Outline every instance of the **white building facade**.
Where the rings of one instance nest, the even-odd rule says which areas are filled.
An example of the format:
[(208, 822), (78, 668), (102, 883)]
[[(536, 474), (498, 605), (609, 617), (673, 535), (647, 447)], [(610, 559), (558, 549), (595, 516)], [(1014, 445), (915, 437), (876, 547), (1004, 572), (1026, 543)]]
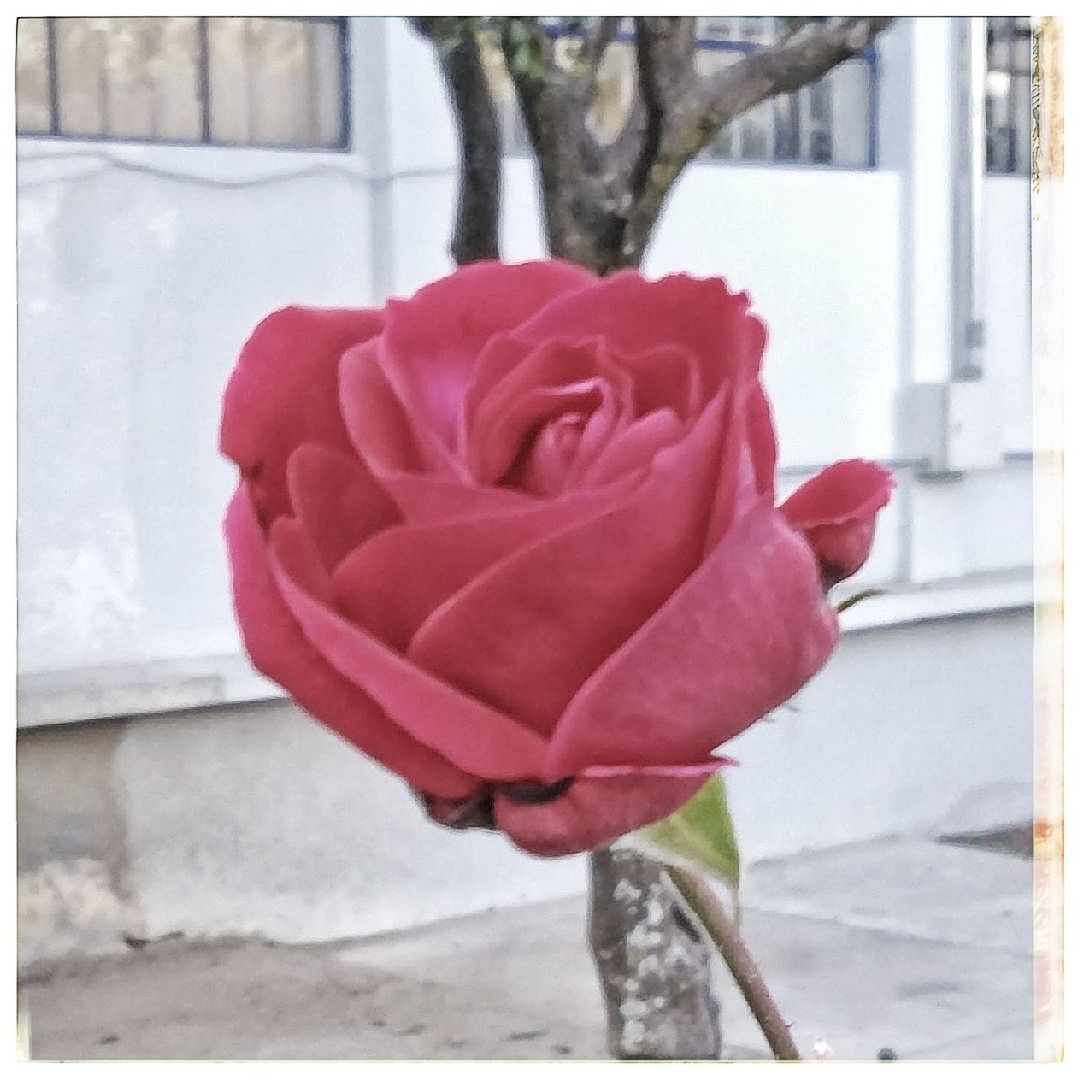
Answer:
[[(64, 106), (65, 28), (30, 27), (21, 60), (18, 184), (19, 476), (19, 857), (24, 960), (74, 948), (114, 948), (122, 935), (257, 933), (292, 941), (355, 935), (583, 889), (584, 859), (530, 860), (493, 835), (447, 833), (426, 823), (403, 786), (298, 712), (246, 664), (233, 620), (219, 522), (236, 477), (216, 451), (221, 392), (244, 338), (268, 311), (286, 304), (373, 306), (446, 273), (458, 169), (455, 128), (431, 48), (400, 19), (337, 20), (308, 34), (309, 70), (336, 74), (306, 88), (305, 108), (273, 130), (236, 116), (175, 103), (154, 120), (184, 134), (167, 140), (116, 134), (141, 128), (134, 89), (120, 88), (108, 127), (103, 103)], [(774, 119), (761, 146), (750, 127), (682, 177), (661, 219), (644, 271), (720, 275), (749, 292), (771, 331), (765, 378), (775, 409), (785, 490), (833, 459), (865, 455), (892, 465), (900, 487), (881, 519), (873, 557), (851, 586), (881, 586), (887, 593), (848, 612), (839, 652), (795, 705), (732, 744), (731, 796), (746, 861), (891, 833), (933, 833), (1023, 820), (1030, 812), (1032, 776), (1032, 416), (1029, 174), (1017, 150), (1017, 75), (985, 43), (986, 21), (903, 18), (880, 38), (870, 61), (837, 74), (829, 113), (807, 96), (801, 122)], [(503, 258), (514, 262), (544, 254), (533, 164), (527, 156), (507, 156), (504, 169)], [(191, 49), (204, 49), (203, 91), (228, 77), (205, 20), (190, 20)], [(971, 176), (959, 151), (989, 117), (993, 170)], [(246, 72), (251, 96), (289, 93)], [(989, 110), (965, 100), (965, 87), (985, 85)], [(33, 75), (38, 52), (54, 67)]]

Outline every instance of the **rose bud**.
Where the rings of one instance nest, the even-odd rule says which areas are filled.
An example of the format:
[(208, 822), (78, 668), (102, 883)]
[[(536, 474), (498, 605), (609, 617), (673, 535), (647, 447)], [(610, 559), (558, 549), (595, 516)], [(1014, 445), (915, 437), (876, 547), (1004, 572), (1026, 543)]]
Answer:
[(770, 410), (760, 379), (766, 328), (722, 280), (675, 275), (653, 283), (628, 270), (602, 280), (567, 263), (473, 264), (381, 310), (286, 309), (264, 319), (246, 344), (225, 393), (220, 446), (241, 472), (225, 525), (237, 618), (253, 665), (288, 691), (302, 708), (409, 783), (436, 822), (497, 828), (526, 851), (553, 856), (592, 849), (675, 811), (725, 762), (713, 751), (793, 695), (822, 667), (837, 642), (837, 620), (823, 590), (866, 559), (876, 512), (889, 499), (889, 474), (870, 463), (841, 463), (775, 508), (776, 446)]
[(792, 527), (802, 533), (814, 551), (820, 567), (826, 589), (854, 574), (866, 562), (873, 540), (877, 514), (888, 502), (895, 483), (892, 474), (875, 463), (860, 459), (852, 459), (833, 464), (802, 485), (779, 508)]

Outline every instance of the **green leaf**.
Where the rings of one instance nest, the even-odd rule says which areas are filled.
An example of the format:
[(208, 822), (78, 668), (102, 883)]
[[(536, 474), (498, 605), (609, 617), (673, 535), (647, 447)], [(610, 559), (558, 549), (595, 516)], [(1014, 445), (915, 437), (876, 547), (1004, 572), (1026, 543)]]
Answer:
[(738, 890), (740, 871), (739, 851), (729, 810), (724, 782), (720, 774), (714, 774), (692, 800), (675, 813), (625, 838), (632, 846), (639, 846), (651, 854), (657, 850), (722, 880), (734, 890)]
[(858, 603), (866, 599), (876, 596), (884, 594), (884, 590), (875, 588), (868, 588), (847, 597), (838, 604), (836, 609), (838, 614), (843, 612)]

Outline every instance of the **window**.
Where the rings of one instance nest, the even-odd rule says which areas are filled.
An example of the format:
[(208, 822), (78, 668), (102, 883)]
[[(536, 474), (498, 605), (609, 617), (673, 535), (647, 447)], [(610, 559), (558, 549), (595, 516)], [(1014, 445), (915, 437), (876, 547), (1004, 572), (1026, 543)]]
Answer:
[[(736, 119), (722, 131), (711, 149), (713, 158), (803, 163), (847, 167), (867, 167), (875, 165), (876, 52), (872, 44), (865, 52), (836, 67), (823, 78), (791, 94), (770, 98)], [(788, 31), (786, 18), (759, 17), (699, 18), (698, 70), (707, 74), (773, 44)]]
[(348, 143), (345, 21), (337, 18), (209, 17), (19, 18), (17, 25), (16, 80), (17, 132), (30, 135), (205, 144), (343, 149)]
[(998, 173), (1027, 173), (1030, 169), (1031, 147), (1031, 26), (1029, 17), (987, 17), (987, 62), (985, 103), (986, 115), (986, 170)]
[[(848, 167), (867, 167), (875, 165), (876, 53), (874, 45), (796, 93), (769, 99), (724, 127), (708, 154), (714, 159), (791, 162)], [(786, 19), (767, 17), (710, 18), (698, 18), (697, 68), (704, 76), (773, 43), (787, 31)], [(589, 121), (601, 142), (612, 139), (623, 127), (633, 101), (636, 75), (632, 27), (628, 19), (606, 53), (598, 75), (598, 97)], [(516, 156), (530, 153), (529, 142), (513, 90), (500, 53), (495, 32), (491, 31), (484, 42), (485, 62), (502, 121), (504, 152)], [(565, 27), (548, 25), (548, 31), (571, 58), (572, 35)]]

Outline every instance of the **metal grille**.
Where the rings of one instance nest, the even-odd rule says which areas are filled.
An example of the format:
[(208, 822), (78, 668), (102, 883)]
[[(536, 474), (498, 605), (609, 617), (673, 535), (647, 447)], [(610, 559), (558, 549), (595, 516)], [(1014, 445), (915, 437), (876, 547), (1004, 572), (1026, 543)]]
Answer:
[(986, 122), (986, 167), (988, 172), (1025, 174), (1031, 170), (1031, 26), (1029, 17), (987, 17), (987, 66), (985, 96)]
[(254, 17), (75, 17), (67, 18), (19, 18), (17, 25), (16, 82), (17, 132), (24, 135), (238, 146), (339, 149), (348, 147), (347, 29), (345, 19)]
[[(874, 45), (798, 92), (769, 99), (725, 126), (707, 155), (720, 160), (785, 162), (846, 167), (872, 167), (876, 164), (877, 52)], [(710, 18), (698, 18), (697, 69), (707, 75), (775, 42), (788, 31), (787, 19), (768, 17)], [(588, 120), (602, 142), (614, 138), (627, 120), (634, 95), (636, 77), (632, 22), (627, 18), (607, 51), (599, 72), (597, 103)], [(493, 31), (485, 43), (485, 56), (489, 79), (502, 119), (504, 152), (515, 157), (532, 153), (525, 126)], [(575, 31), (562, 20), (548, 20), (545, 29), (564, 48), (575, 38)]]

